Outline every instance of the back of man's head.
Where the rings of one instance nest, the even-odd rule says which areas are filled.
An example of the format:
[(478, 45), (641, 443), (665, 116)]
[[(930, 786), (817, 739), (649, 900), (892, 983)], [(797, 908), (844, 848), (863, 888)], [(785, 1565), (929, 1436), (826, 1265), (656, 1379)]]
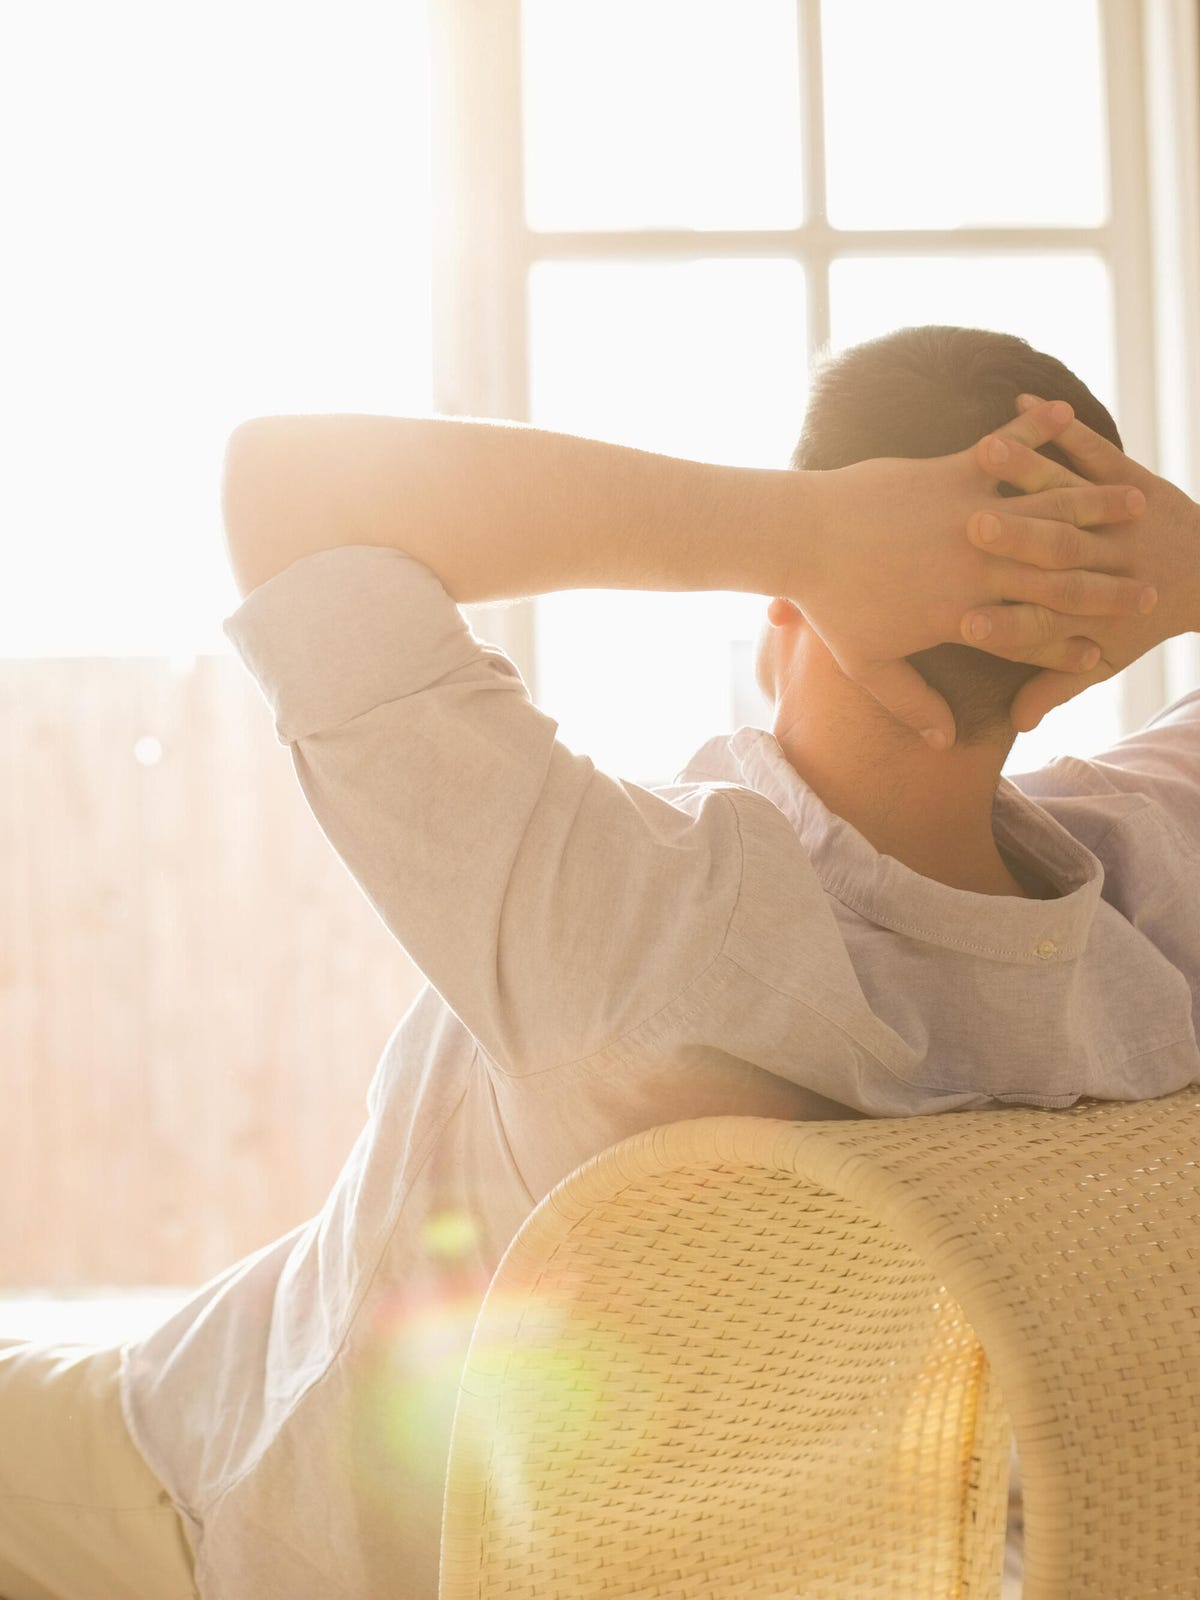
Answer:
[[(1067, 400), (1082, 421), (1120, 447), (1120, 436), (1110, 413), (1068, 367), (1014, 336), (975, 329), (936, 325), (905, 328), (847, 350), (827, 360), (815, 375), (801, 435), (791, 460), (792, 468), (829, 471), (872, 457), (928, 458), (959, 452), (1015, 418), (1017, 396), (1028, 391), (1046, 399)], [(1040, 669), (1008, 661), (963, 644), (945, 643), (917, 653), (908, 658), (952, 707), (960, 743), (971, 744), (1013, 736), (1007, 716), (1017, 689)], [(1065, 464), (1065, 457), (1051, 445), (1041, 452)]]

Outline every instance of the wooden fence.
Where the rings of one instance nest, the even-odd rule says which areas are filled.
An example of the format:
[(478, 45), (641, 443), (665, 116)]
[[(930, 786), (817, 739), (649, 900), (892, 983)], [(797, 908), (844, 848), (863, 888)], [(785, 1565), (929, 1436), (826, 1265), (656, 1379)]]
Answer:
[(365, 1117), (364, 1096), (378, 1054), (422, 982), (321, 835), (256, 686), (236, 656), (156, 659), (0, 660), (0, 1215), (4, 1221), (0, 1287), (198, 1283), (318, 1210)]

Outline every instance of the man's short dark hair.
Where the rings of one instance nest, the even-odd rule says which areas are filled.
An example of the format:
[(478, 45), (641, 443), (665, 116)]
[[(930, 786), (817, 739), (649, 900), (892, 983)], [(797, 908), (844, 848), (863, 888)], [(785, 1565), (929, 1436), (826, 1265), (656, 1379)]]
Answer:
[[(795, 469), (832, 470), (874, 457), (928, 458), (959, 452), (1015, 417), (1017, 395), (1027, 392), (1069, 402), (1080, 420), (1120, 447), (1120, 436), (1111, 414), (1067, 366), (1015, 336), (971, 328), (935, 325), (906, 328), (856, 346), (827, 359), (815, 374), (801, 435), (790, 463)], [(978, 743), (1009, 728), (1008, 713), (1018, 688), (1036, 674), (1038, 667), (1008, 661), (964, 644), (944, 642), (907, 658), (952, 707), (960, 743)], [(1066, 458), (1051, 444), (1042, 453), (1066, 465)]]

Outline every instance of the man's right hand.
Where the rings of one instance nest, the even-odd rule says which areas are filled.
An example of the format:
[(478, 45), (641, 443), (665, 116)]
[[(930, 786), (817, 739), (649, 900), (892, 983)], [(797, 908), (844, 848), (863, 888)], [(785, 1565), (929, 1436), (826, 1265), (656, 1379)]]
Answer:
[[(1178, 488), (1142, 467), (1076, 418), (1053, 441), (1078, 469), (1079, 476), (1027, 447), (1009, 441), (1009, 460), (991, 471), (1027, 494), (1078, 486), (1083, 482), (1134, 485), (1146, 495), (1146, 509), (1134, 523), (1109, 530), (1077, 529), (1074, 550), (1065, 553), (1071, 566), (1136, 578), (1158, 589), (1159, 602), (1147, 617), (1081, 618), (1078, 632), (1095, 640), (1102, 650), (1100, 662), (1088, 672), (1041, 671), (1016, 693), (1009, 718), (1017, 732), (1031, 731), (1050, 710), (1119, 672), (1164, 640), (1200, 628), (1200, 506)], [(974, 609), (962, 619), (963, 641), (978, 645), (969, 628), (973, 618), (983, 615), (992, 623), (987, 650), (1017, 660), (1027, 657), (1040, 622), (1039, 608), (1000, 606)], [(990, 543), (981, 540), (978, 517), (968, 528), (970, 540), (989, 552), (1023, 559), (1022, 539), (1028, 527), (1019, 517), (1000, 517), (1000, 539)], [(1019, 408), (1039, 403), (1035, 397), (1023, 396)]]

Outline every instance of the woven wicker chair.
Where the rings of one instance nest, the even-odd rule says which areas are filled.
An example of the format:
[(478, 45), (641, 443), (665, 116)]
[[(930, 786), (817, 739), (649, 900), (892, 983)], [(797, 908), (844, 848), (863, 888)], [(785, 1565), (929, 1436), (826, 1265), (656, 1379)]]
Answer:
[(1012, 1427), (1025, 1485), (1025, 1600), (1143, 1600), (1200, 1596), (1200, 1089), (1137, 1103), (1081, 1102), (1064, 1112), (1019, 1108), (932, 1117), (789, 1124), (749, 1118), (712, 1118), (648, 1131), (589, 1162), (542, 1201), (507, 1251), (478, 1320), (458, 1400), (445, 1503), (440, 1600), (785, 1597), (819, 1600), (935, 1600), (999, 1595)]

